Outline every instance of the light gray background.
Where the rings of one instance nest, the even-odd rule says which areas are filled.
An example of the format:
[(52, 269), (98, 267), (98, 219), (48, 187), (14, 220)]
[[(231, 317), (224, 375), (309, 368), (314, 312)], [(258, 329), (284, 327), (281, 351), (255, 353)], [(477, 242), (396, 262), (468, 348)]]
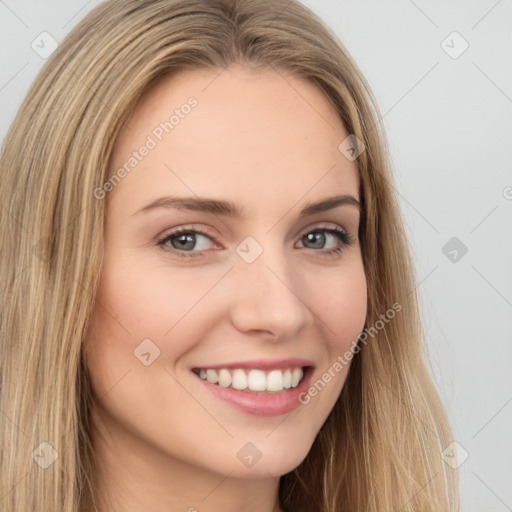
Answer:
[[(366, 75), (379, 104), (390, 143), (396, 183), (414, 257), (424, 330), (435, 379), (450, 417), (461, 455), (468, 455), (460, 467), (463, 512), (512, 512), (512, 290), (512, 30), (512, 1), (473, 1), (396, 0), (385, 2), (374, 0), (303, 0), (333, 28)], [(59, 42), (85, 14), (100, 2), (96, 0), (0, 0), (0, 136), (2, 140), (26, 91), (44, 61), (30, 45), (45, 30)], [(453, 236), (468, 248), (467, 254), (447, 257), (441, 250)], [(462, 49), (463, 40), (449, 34), (456, 31), (469, 43), (469, 49), (454, 59), (442, 47), (453, 53)]]

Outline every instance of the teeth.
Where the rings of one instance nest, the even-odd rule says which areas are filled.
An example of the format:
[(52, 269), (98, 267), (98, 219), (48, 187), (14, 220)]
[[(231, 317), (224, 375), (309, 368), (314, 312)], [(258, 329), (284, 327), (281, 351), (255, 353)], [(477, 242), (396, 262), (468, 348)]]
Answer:
[(283, 391), (283, 378), (284, 380), (283, 373), (279, 370), (273, 370), (268, 374), (267, 381), (267, 389), (270, 391)]
[(292, 379), (292, 374), (290, 370), (288, 369), (284, 372), (283, 377), (283, 386), (285, 389), (289, 389), (291, 387)]
[(210, 369), (206, 371), (206, 380), (211, 383), (217, 383), (218, 381), (217, 371), (213, 370)]
[(292, 375), (292, 379), (291, 386), (293, 387), (297, 387), (298, 383), (299, 383), (303, 376), (303, 373), (302, 368), (295, 368), (293, 371)]
[(250, 370), (248, 375), (249, 389), (253, 391), (266, 391), (266, 376), (264, 371), (260, 370)]
[(244, 371), (240, 369), (238, 369), (233, 371), (232, 386), (234, 388), (240, 390), (247, 388), (248, 384), (248, 379)]
[(209, 369), (200, 369), (198, 375), (202, 379), (225, 388), (230, 387), (238, 390), (265, 391), (277, 392), (297, 387), (303, 377), (303, 369), (299, 367), (283, 370), (272, 370), (267, 372), (257, 369), (252, 369), (247, 372), (242, 369), (236, 369), (232, 370), (224, 369), (217, 370)]
[[(222, 387), (229, 387), (231, 384), (232, 380), (231, 375), (229, 371), (224, 369), (222, 369), (218, 372), (219, 380), (219, 385)], [(213, 372), (216, 374), (216, 370), (207, 370)]]

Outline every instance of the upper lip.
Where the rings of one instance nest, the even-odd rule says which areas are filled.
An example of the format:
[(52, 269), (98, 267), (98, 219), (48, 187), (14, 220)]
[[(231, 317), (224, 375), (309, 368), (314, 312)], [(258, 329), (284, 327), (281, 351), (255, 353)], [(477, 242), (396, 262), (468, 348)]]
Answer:
[(313, 362), (309, 359), (297, 358), (289, 358), (285, 359), (277, 359), (273, 360), (267, 359), (248, 360), (217, 364), (208, 364), (204, 366), (197, 366), (192, 369), (256, 369), (267, 370), (282, 369), (311, 366), (314, 366)]

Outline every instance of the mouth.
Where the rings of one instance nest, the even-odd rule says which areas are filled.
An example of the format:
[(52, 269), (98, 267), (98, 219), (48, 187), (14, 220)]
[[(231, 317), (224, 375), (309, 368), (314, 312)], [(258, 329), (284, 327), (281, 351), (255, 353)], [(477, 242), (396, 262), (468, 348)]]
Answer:
[(307, 365), (305, 366), (291, 365), (281, 368), (268, 369), (256, 368), (193, 368), (192, 370), (200, 379), (218, 387), (232, 389), (249, 393), (262, 394), (280, 393), (295, 389), (303, 382), (305, 375), (314, 367)]
[(192, 372), (199, 384), (203, 386), (213, 397), (246, 414), (262, 417), (273, 417), (289, 413), (305, 403), (300, 398), (306, 393), (314, 371), (313, 363), (309, 360), (293, 358), (279, 361), (258, 361), (234, 363), (227, 365), (219, 365), (212, 367), (200, 367), (192, 368)]

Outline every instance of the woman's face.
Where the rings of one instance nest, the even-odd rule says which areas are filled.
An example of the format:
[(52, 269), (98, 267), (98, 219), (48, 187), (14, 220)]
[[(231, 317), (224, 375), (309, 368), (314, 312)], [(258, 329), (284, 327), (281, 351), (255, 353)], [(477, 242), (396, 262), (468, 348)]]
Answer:
[[(91, 328), (86, 341), (86, 357), (97, 402), (93, 417), (105, 445), (96, 439), (98, 450), (116, 450), (116, 464), (150, 475), (155, 471), (195, 470), (243, 478), (262, 478), (285, 474), (301, 463), (341, 393), (350, 363), (343, 355), (352, 349), (365, 324), (367, 289), (358, 237), (359, 209), (349, 202), (333, 203), (331, 208), (307, 207), (341, 194), (360, 200), (356, 162), (345, 157), (338, 147), (347, 136), (335, 110), (317, 87), (288, 73), (267, 68), (257, 71), (235, 65), (223, 71), (185, 71), (159, 81), (145, 96), (120, 134), (110, 164), (116, 176), (96, 195), (107, 203), (104, 261)], [(353, 242), (347, 246), (344, 231)]]

